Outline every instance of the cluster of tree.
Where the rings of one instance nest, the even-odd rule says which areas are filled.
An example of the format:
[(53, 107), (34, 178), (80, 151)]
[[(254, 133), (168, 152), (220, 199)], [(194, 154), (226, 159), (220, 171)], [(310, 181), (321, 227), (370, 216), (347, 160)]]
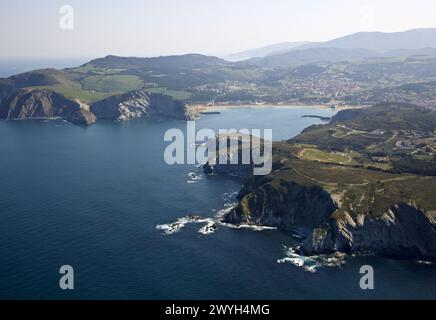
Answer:
[(411, 173), (421, 175), (432, 176), (436, 176), (436, 157), (432, 161), (428, 161), (416, 159), (410, 156), (406, 156), (399, 160), (394, 163), (392, 171), (395, 173)]

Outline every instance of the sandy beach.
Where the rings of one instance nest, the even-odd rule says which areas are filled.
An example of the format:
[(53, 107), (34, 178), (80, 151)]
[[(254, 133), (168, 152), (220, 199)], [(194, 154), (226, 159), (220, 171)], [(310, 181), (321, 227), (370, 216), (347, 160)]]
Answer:
[[(243, 104), (239, 105), (231, 104), (228, 105), (224, 104), (219, 104), (215, 105), (190, 105), (189, 108), (198, 115), (204, 112), (217, 112), (228, 109), (236, 108), (259, 109), (289, 108), (307, 108), (328, 109), (332, 108), (330, 105), (314, 104), (315, 105), (305, 104)], [(368, 107), (364, 105), (355, 106), (349, 105), (342, 105), (334, 107), (334, 109), (338, 111), (349, 109)]]

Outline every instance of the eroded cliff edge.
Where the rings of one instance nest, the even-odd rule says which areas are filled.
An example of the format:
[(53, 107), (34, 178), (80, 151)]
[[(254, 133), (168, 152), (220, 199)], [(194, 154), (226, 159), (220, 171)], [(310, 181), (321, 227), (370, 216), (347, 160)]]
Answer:
[[(393, 175), (388, 173), (377, 173), (373, 176), (364, 169), (353, 168), (351, 172), (341, 172), (341, 167), (320, 165), (314, 168), (311, 164), (293, 160), (267, 177), (253, 177), (246, 180), (239, 194), (239, 203), (236, 208), (224, 217), (225, 222), (236, 224), (248, 223), (266, 226), (273, 226), (286, 230), (290, 229), (306, 238), (301, 247), (302, 254), (311, 255), (337, 252), (354, 253), (373, 252), (384, 255), (403, 258), (436, 259), (436, 207), (433, 202), (436, 191), (436, 179), (432, 177), (424, 177)], [(315, 182), (310, 176), (323, 176), (323, 180)], [(355, 175), (355, 181), (340, 175)], [(376, 182), (366, 182), (373, 177)], [(338, 183), (338, 178), (344, 182)]]
[(115, 95), (88, 105), (83, 103), (78, 100), (72, 100), (50, 89), (26, 88), (17, 89), (7, 83), (0, 83), (0, 119), (11, 119), (15, 120), (36, 119), (50, 119), (59, 118), (77, 125), (88, 126), (94, 124), (98, 119), (121, 120), (129, 120), (135, 118), (147, 116), (156, 116), (175, 119), (186, 120), (195, 119), (198, 115), (193, 112), (183, 100), (176, 100), (163, 94), (157, 94), (139, 90), (128, 92), (123, 94)]
[[(370, 252), (391, 257), (436, 260), (436, 177), (427, 175), (428, 170), (416, 175), (414, 169), (409, 172), (397, 172), (395, 163), (413, 155), (414, 149), (403, 150), (397, 142), (407, 140), (412, 144), (416, 138), (421, 148), (434, 148), (434, 113), (408, 106), (385, 105), (367, 111), (348, 112), (339, 115), (328, 125), (311, 127), (291, 141), (273, 143), (273, 171), (267, 176), (249, 176), (245, 181), (238, 196), (239, 204), (223, 218), (225, 222), (236, 224), (245, 223), (275, 227), (296, 232), (305, 238), (299, 250), (306, 255), (338, 252), (353, 253), (363, 253)], [(385, 151), (383, 163), (370, 152), (380, 156), (379, 147)], [(365, 122), (369, 122), (370, 128), (365, 130)], [(376, 121), (370, 121), (374, 114)], [(431, 141), (425, 146), (424, 141)]]
[(190, 120), (197, 116), (193, 114), (185, 102), (181, 100), (176, 100), (163, 94), (151, 93), (139, 90), (129, 92), (109, 97), (100, 101), (93, 103), (90, 108), (97, 118), (115, 120), (127, 120), (140, 117), (149, 116), (156, 116), (184, 120)]
[(85, 107), (79, 103), (66, 98), (62, 95), (48, 89), (19, 89), (7, 94), (0, 102), (0, 119), (17, 119), (21, 120), (28, 119), (47, 119), (60, 118), (77, 125), (87, 126), (96, 122), (96, 116)]

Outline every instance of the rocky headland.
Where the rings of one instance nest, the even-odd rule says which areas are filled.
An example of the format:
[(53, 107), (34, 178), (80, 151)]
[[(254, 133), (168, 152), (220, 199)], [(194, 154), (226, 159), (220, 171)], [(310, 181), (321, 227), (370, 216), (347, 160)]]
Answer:
[(197, 116), (188, 106), (184, 101), (174, 99), (163, 94), (156, 94), (138, 90), (108, 97), (108, 98), (96, 102), (89, 105), (76, 100), (68, 99), (63, 95), (50, 89), (31, 89), (27, 88), (19, 89), (15, 89), (10, 85), (4, 84), (0, 86), (0, 119), (18, 120), (33, 119), (61, 119), (77, 125), (88, 126), (94, 124), (98, 119), (119, 120), (129, 120), (133, 118), (148, 116), (156, 116), (184, 120), (190, 120)]
[(127, 120), (140, 117), (149, 116), (157, 116), (185, 120), (192, 120), (195, 116), (184, 101), (174, 99), (163, 94), (150, 93), (142, 90), (137, 90), (121, 94), (112, 96), (97, 102), (91, 104), (90, 109), (99, 119), (121, 120)]
[(8, 94), (0, 101), (0, 119), (13, 119), (17, 120), (32, 119), (49, 119), (60, 118), (77, 125), (87, 126), (95, 123), (96, 119), (94, 114), (77, 102), (71, 100), (51, 90), (45, 89), (37, 89), (33, 90), (27, 89), (20, 89)]
[[(276, 142), (273, 146), (273, 171), (268, 176), (253, 176), (248, 173), (238, 196), (239, 204), (222, 218), (225, 223), (246, 224), (275, 227), (304, 237), (299, 250), (304, 255), (328, 254), (337, 252), (348, 253), (374, 253), (391, 257), (436, 260), (436, 177), (424, 171), (417, 175), (414, 167), (407, 172), (398, 172), (396, 165), (412, 151), (396, 150), (395, 139), (407, 139), (403, 136), (407, 133), (412, 141), (418, 137), (423, 148), (423, 141), (434, 141), (435, 113), (412, 106), (389, 104), (360, 110), (340, 112), (330, 124), (307, 128), (302, 134), (287, 142)], [(236, 169), (239, 165), (228, 165), (231, 169), (213, 171), (213, 167), (205, 166), (207, 173), (250, 172)], [(385, 151), (383, 163), (373, 155), (379, 155), (379, 146)], [(397, 129), (406, 130), (400, 133)]]

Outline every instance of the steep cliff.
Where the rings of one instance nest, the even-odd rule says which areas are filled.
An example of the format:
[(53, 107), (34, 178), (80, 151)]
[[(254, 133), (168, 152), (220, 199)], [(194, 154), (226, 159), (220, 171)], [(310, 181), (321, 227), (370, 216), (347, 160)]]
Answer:
[[(267, 177), (254, 177), (246, 180), (239, 195), (239, 205), (222, 219), (226, 222), (236, 224), (248, 223), (266, 226), (297, 230), (306, 238), (301, 247), (302, 254), (311, 255), (337, 252), (356, 253), (373, 252), (383, 255), (402, 258), (419, 258), (436, 259), (436, 206), (431, 200), (436, 191), (436, 179), (409, 176), (408, 179), (394, 176), (385, 176), (383, 180), (371, 183), (339, 185), (329, 181), (316, 183), (302, 179), (294, 173), (285, 177), (279, 171)], [(298, 174), (308, 178), (309, 172), (299, 167)], [(313, 175), (317, 171), (312, 169), (309, 174)]]
[(364, 217), (361, 221), (357, 221), (350, 215), (347, 219), (341, 220), (332, 219), (328, 221), (322, 226), (315, 229), (310, 237), (308, 237), (301, 248), (302, 252), (308, 255), (333, 252), (337, 251), (350, 253), (373, 252), (388, 256), (402, 258), (420, 258), (436, 260), (436, 235), (435, 214), (430, 212), (426, 212), (414, 206), (401, 203), (391, 207), (389, 210), (379, 217)]
[(189, 120), (196, 117), (183, 101), (175, 100), (168, 96), (161, 94), (153, 94), (143, 91), (134, 91), (112, 96), (94, 103), (90, 106), (68, 99), (62, 95), (49, 89), (14, 89), (8, 82), (0, 83), (0, 119), (36, 119), (61, 118), (74, 124), (83, 125), (89, 125), (95, 123), (96, 119), (125, 120), (145, 116), (159, 116), (170, 118), (185, 120)]
[[(436, 259), (436, 203), (433, 198), (436, 193), (436, 178), (409, 174), (398, 174), (349, 166), (305, 160), (297, 157), (299, 146), (283, 143), (275, 143), (273, 151), (274, 156), (272, 173), (266, 176), (247, 176), (238, 197), (240, 203), (222, 219), (226, 222), (236, 224), (250, 224), (277, 227), (286, 230), (291, 229), (306, 238), (299, 249), (306, 255), (337, 252), (355, 253), (372, 252), (383, 255), (404, 258), (424, 258), (432, 260)], [(239, 166), (231, 165), (233, 171)]]
[[(335, 210), (336, 206), (328, 193), (318, 186), (303, 186), (291, 181), (281, 180), (273, 180), (262, 178), (254, 178), (248, 180), (244, 185), (239, 195), (240, 202), (238, 206), (224, 218), (226, 222), (237, 224), (246, 223), (252, 223), (261, 225), (286, 228), (290, 227), (309, 228), (315, 228), (324, 222), (332, 213)], [(253, 180), (265, 180), (261, 182), (255, 182), (255, 186), (252, 185)]]
[(404, 258), (413, 257), (429, 257), (436, 260), (436, 205), (433, 198), (436, 191), (436, 179), (427, 177), (401, 176), (379, 181), (350, 187), (339, 193), (332, 193), (338, 204), (338, 208), (325, 223), (314, 229), (311, 236), (307, 238), (302, 247), (303, 252), (308, 254), (337, 251), (348, 252), (362, 252), (371, 251), (385, 255)]
[(1, 101), (14, 91), (14, 84), (11, 80), (7, 79), (0, 79), (0, 103), (1, 105)]
[(176, 100), (168, 96), (161, 94), (154, 94), (139, 90), (137, 90), (109, 97), (100, 101), (96, 102), (91, 105), (91, 110), (98, 118), (114, 120), (128, 120), (134, 118), (146, 116), (160, 116), (177, 119), (188, 120), (192, 118), (192, 117), (186, 104), (182, 101)]
[(59, 94), (51, 90), (45, 89), (20, 89), (12, 92), (2, 99), (0, 105), (0, 119), (38, 119), (61, 118), (74, 124), (81, 125), (89, 125), (94, 123), (96, 119), (94, 115), (88, 110), (84, 108), (77, 102), (70, 100)]

